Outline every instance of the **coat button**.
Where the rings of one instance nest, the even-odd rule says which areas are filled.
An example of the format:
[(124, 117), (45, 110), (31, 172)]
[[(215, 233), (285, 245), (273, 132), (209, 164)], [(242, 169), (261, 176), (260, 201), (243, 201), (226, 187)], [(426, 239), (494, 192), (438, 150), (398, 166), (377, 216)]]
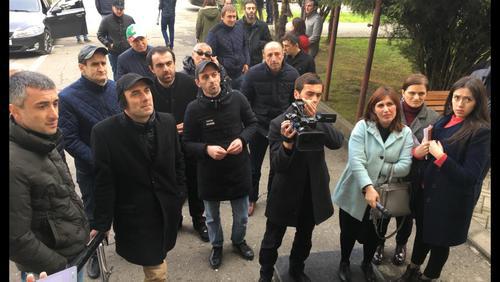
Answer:
[(380, 156), (380, 159), (383, 160), (385, 158), (382, 156)]

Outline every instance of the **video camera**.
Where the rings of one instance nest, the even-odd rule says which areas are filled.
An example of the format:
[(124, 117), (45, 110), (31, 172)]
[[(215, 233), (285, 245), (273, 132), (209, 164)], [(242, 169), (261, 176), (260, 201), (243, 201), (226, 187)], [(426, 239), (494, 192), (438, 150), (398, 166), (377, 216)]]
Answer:
[(319, 122), (323, 122), (334, 123), (336, 120), (336, 114), (315, 113), (317, 114), (312, 117), (308, 117), (304, 112), (304, 102), (300, 99), (299, 99), (292, 103), (293, 111), (285, 115), (286, 119), (291, 121), (292, 126), (297, 132), (295, 139), (295, 145), (298, 151), (322, 151), (325, 143), (325, 134), (321, 131), (316, 129), (316, 124)]

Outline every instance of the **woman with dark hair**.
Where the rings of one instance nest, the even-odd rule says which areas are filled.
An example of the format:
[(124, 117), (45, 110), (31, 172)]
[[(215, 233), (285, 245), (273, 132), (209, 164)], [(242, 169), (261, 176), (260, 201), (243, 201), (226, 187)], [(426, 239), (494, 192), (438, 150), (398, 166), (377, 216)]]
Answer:
[(196, 27), (196, 36), (197, 42), (205, 42), (209, 31), (212, 27), (219, 23), (221, 18), (220, 11), (217, 7), (216, 0), (204, 0), (203, 7), (199, 9), (197, 18)]
[(394, 177), (404, 177), (409, 173), (411, 164), (411, 152), (413, 145), (413, 140), (411, 130), (401, 122), (402, 111), (399, 96), (392, 88), (382, 86), (377, 89), (369, 99), (363, 119), (357, 123), (351, 133), (348, 148), (348, 163), (336, 187), (332, 198), (334, 203), (339, 207), (341, 258), (338, 275), (341, 281), (351, 281), (350, 266), (350, 256), (356, 240), (363, 245), (363, 261), (361, 265), (366, 281), (376, 281), (371, 262), (378, 242), (378, 238), (372, 221), (370, 217), (370, 209), (375, 208), (380, 196), (374, 188), (377, 184), (385, 183), (392, 169)]
[[(424, 160), (424, 164), (417, 178), (421, 186), (416, 191), (415, 205), (416, 233), (411, 259), (411, 263), (402, 277), (397, 281), (431, 281), (440, 277), (441, 272), (448, 258), (450, 247), (462, 244), (466, 241), (474, 207), (480, 195), (483, 180), (488, 170), (490, 162), (490, 140), (491, 136), (490, 121), (487, 109), (487, 99), (484, 86), (479, 79), (466, 76), (455, 82), (451, 88), (445, 104), (444, 116), (434, 124), (430, 141), (423, 142), (413, 150), (414, 158)], [(423, 274), (419, 269), (430, 251), (430, 257)]]
[[(403, 83), (401, 91), (402, 95), (401, 103), (402, 109), (402, 114), (401, 119), (403, 123), (410, 127), (414, 137), (414, 148), (423, 141), (423, 129), (434, 123), (439, 118), (439, 114), (425, 105), (425, 99), (427, 95), (428, 85), (428, 80), (426, 76), (422, 74), (412, 74), (407, 77)], [(399, 266), (405, 262), (406, 258), (406, 244), (412, 231), (413, 219), (411, 215), (396, 218), (397, 226), (401, 226), (396, 236), (396, 247), (392, 259), (392, 263)], [(384, 256), (384, 249), (385, 239), (380, 239), (375, 253), (372, 262), (377, 265), (382, 263)], [(390, 219), (384, 219), (379, 226), (381, 226), (380, 235), (385, 236)], [(419, 161), (413, 161), (410, 176), (419, 168)], [(413, 183), (412, 190), (419, 184)]]
[(305, 33), (306, 28), (305, 25), (305, 21), (301, 18), (296, 17), (292, 21), (292, 25), (293, 29), (291, 31), (294, 35), (298, 37), (299, 41), (299, 45), (300, 49), (307, 53), (309, 53), (309, 41), (308, 37)]

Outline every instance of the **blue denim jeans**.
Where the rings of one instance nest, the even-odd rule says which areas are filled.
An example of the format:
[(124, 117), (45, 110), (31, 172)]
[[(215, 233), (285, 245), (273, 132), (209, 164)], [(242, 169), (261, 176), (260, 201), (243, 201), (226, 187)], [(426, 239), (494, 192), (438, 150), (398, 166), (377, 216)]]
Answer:
[(108, 53), (108, 58), (112, 69), (113, 75), (113, 80), (116, 80), (115, 77), (117, 70), (117, 63), (118, 55), (110, 53)]
[[(231, 239), (232, 243), (236, 245), (242, 243), (245, 239), (246, 231), (248, 220), (248, 196), (244, 196), (244, 197), (230, 201), (232, 209), (233, 219)], [(223, 247), (223, 233), (220, 218), (220, 201), (208, 201), (204, 200), (206, 220), (206, 224), (208, 229), (208, 233), (210, 241), (213, 247)]]
[[(77, 280), (77, 282), (83, 282), (84, 280), (84, 273), (82, 269), (79, 273), (78, 271)], [(28, 273), (25, 272), (21, 272), (21, 280), (22, 282), (26, 282), (27, 277)], [(38, 279), (38, 275), (35, 274), (35, 278)]]
[[(165, 42), (165, 46), (169, 47), (173, 50), (174, 42), (174, 28), (175, 16), (169, 17), (164, 17), (162, 14), (161, 23), (161, 29), (163, 37)], [(167, 27), (168, 29), (168, 35), (167, 32)]]
[(76, 174), (76, 178), (82, 195), (82, 199), (84, 207), (85, 213), (89, 222), (92, 226), (94, 219), (93, 215), (95, 207), (95, 174), (91, 172), (87, 172), (83, 171), (77, 169)]

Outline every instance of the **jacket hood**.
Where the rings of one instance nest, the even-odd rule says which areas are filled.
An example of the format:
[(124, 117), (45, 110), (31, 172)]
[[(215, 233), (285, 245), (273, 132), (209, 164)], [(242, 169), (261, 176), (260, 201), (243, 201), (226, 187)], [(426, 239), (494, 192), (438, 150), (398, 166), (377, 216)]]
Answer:
[(183, 60), (183, 70), (188, 74), (194, 76), (195, 70), (195, 66), (194, 61), (191, 56), (186, 56)]
[(16, 143), (22, 147), (28, 150), (43, 154), (47, 154), (52, 151), (56, 147), (59, 142), (62, 142), (62, 135), (60, 129), (58, 128), (56, 134), (49, 136), (34, 132), (30, 130), (25, 129), (16, 123), (11, 116), (9, 130), (9, 140)]
[(202, 13), (210, 20), (212, 20), (216, 18), (220, 18), (220, 12), (218, 8), (213, 6), (209, 6), (207, 7), (203, 7)]
[(198, 102), (206, 107), (217, 109), (221, 106), (219, 105), (225, 105), (229, 104), (232, 92), (233, 91), (229, 91), (221, 81), (221, 91), (218, 96), (213, 97), (209, 97), (203, 94), (203, 91), (200, 87), (198, 91), (197, 98)]

